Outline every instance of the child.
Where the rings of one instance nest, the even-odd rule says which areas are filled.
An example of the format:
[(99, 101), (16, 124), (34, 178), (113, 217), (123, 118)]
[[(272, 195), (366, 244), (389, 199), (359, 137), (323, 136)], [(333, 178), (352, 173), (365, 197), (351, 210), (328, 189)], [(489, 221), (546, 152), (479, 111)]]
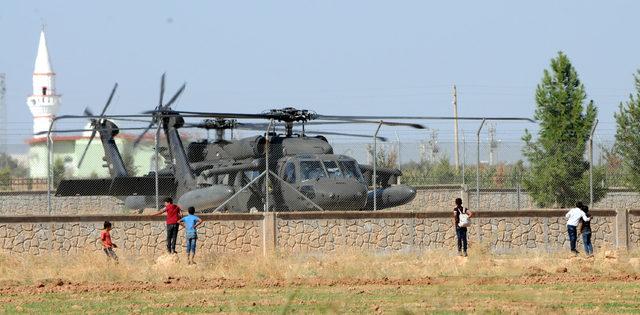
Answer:
[(467, 247), (468, 243), (467, 238), (467, 228), (469, 221), (467, 219), (474, 215), (472, 212), (462, 206), (462, 198), (455, 198), (455, 204), (456, 206), (453, 210), (453, 223), (456, 231), (457, 241), (458, 254), (461, 256), (467, 257)]
[(180, 207), (173, 203), (173, 199), (169, 197), (164, 199), (165, 207), (158, 212), (152, 215), (159, 215), (165, 212), (167, 213), (166, 218), (166, 242), (167, 250), (169, 254), (177, 254), (175, 248), (177, 240), (178, 230), (178, 221), (181, 216), (181, 211)]
[(579, 254), (576, 247), (577, 241), (577, 227), (581, 218), (585, 222), (590, 221), (582, 209), (584, 206), (582, 202), (577, 202), (576, 207), (569, 210), (565, 215), (567, 222), (567, 231), (570, 243), (570, 248), (572, 253), (576, 255)]
[(107, 256), (108, 257), (116, 261), (118, 260), (118, 258), (115, 253), (113, 249), (113, 248), (117, 248), (117, 245), (112, 243), (110, 233), (112, 226), (111, 222), (107, 221), (105, 221), (103, 227), (104, 227), (101, 233), (100, 237), (102, 242), (103, 248), (103, 250)]
[(593, 217), (589, 212), (589, 207), (585, 205), (581, 208), (589, 220), (587, 221), (581, 220), (580, 234), (582, 234), (584, 247), (585, 249), (585, 253), (588, 257), (593, 255), (593, 248), (591, 240), (592, 232), (590, 224)]
[(197, 227), (201, 225), (203, 221), (198, 217), (194, 215), (195, 211), (195, 207), (189, 207), (188, 210), (189, 215), (180, 219), (179, 224), (185, 228), (186, 246), (187, 256), (189, 265), (195, 264), (194, 258), (196, 250), (197, 234)]

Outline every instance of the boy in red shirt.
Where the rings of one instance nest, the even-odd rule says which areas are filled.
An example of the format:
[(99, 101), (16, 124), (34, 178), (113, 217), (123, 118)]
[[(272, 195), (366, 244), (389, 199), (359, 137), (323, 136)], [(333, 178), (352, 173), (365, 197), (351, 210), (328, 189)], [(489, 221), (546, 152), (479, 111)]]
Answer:
[(178, 221), (181, 217), (181, 208), (174, 204), (172, 198), (168, 197), (164, 199), (165, 205), (163, 209), (152, 215), (159, 215), (166, 212), (167, 213), (166, 220), (166, 230), (167, 234), (166, 239), (167, 250), (169, 254), (177, 254), (176, 250), (175, 250), (178, 233), (179, 226)]
[(100, 236), (102, 242), (103, 248), (103, 250), (107, 256), (108, 257), (117, 261), (118, 259), (113, 249), (113, 248), (117, 248), (117, 245), (113, 244), (111, 239), (110, 232), (111, 228), (112, 230), (112, 225), (110, 221), (105, 221), (103, 227), (103, 229)]

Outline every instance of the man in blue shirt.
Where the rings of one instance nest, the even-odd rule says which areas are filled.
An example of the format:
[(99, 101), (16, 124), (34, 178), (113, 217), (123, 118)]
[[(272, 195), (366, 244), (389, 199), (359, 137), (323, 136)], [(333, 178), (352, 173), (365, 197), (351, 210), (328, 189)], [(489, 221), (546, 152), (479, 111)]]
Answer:
[(189, 215), (182, 218), (177, 222), (185, 228), (186, 246), (187, 256), (189, 265), (195, 264), (194, 258), (196, 250), (197, 234), (197, 227), (203, 223), (202, 219), (194, 215), (195, 213), (195, 207), (189, 207), (188, 210)]

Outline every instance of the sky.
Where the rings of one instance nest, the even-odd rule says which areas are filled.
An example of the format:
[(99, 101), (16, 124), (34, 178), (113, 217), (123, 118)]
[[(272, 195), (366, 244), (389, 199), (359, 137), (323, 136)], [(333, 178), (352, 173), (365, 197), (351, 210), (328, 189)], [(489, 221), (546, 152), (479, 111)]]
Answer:
[[(187, 82), (187, 88), (175, 109), (208, 111), (256, 113), (267, 109), (292, 106), (332, 115), (452, 115), (452, 85), (457, 84), (460, 116), (513, 116), (532, 117), (535, 109), (534, 91), (550, 61), (561, 50), (568, 55), (585, 86), (589, 98), (594, 100), (599, 110), (598, 138), (610, 140), (615, 132), (613, 114), (634, 90), (633, 75), (640, 66), (640, 44), (637, 37), (637, 14), (640, 10), (640, 1), (626, 1), (309, 1), (5, 1), (0, 12), (0, 72), (6, 73), (9, 140), (10, 144), (21, 144), (29, 137), (32, 121), (25, 99), (31, 91), (31, 80), (40, 29), (44, 23), (53, 68), (57, 75), (57, 89), (64, 99), (59, 114), (80, 114), (87, 105), (97, 112), (103, 105), (114, 82), (120, 85), (116, 99), (109, 110), (109, 114), (133, 114), (152, 109), (157, 104), (160, 74), (168, 74), (168, 94)], [(504, 141), (518, 141), (524, 129), (536, 130), (535, 123), (497, 123), (497, 137)], [(425, 138), (428, 132), (385, 127), (382, 134), (408, 139)], [(438, 131), (440, 141), (450, 141), (454, 135), (452, 122), (429, 122), (424, 124)], [(460, 124), (468, 139), (474, 138), (478, 123)], [(349, 126), (351, 132), (372, 133), (376, 126)]]

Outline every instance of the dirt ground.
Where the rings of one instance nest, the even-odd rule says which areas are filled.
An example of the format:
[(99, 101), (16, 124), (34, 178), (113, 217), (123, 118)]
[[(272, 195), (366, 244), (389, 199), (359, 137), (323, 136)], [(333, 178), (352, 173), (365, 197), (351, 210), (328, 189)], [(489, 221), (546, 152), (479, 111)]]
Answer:
[(232, 256), (202, 257), (197, 266), (187, 266), (177, 257), (161, 257), (150, 259), (122, 257), (117, 265), (100, 256), (0, 257), (0, 309), (5, 313), (317, 313), (481, 313), (640, 313), (640, 259), (634, 254), (605, 251), (591, 258), (570, 256), (562, 254), (508, 255), (492, 255), (478, 250), (466, 259), (447, 252), (415, 254), (394, 254), (378, 255), (358, 253), (345, 253), (322, 256), (242, 257)]

